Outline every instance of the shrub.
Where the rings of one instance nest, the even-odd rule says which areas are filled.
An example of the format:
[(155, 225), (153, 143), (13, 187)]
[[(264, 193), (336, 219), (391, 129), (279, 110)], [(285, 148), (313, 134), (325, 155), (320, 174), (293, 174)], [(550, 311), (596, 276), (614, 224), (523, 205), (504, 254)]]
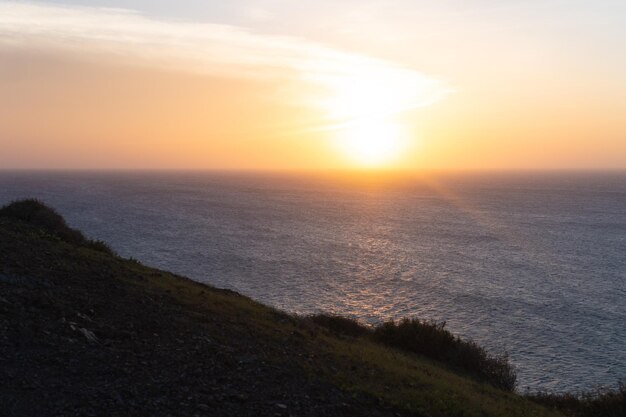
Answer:
[(105, 242), (101, 240), (87, 240), (87, 242), (83, 245), (85, 246), (96, 251), (102, 252), (110, 254), (114, 254), (114, 252), (109, 245)]
[(370, 329), (356, 320), (353, 319), (332, 314), (318, 314), (316, 315), (308, 316), (307, 319), (320, 326), (328, 329), (334, 333), (354, 337), (358, 337), (366, 335), (370, 333)]
[(508, 391), (513, 391), (515, 387), (516, 375), (514, 368), (509, 362), (506, 354), (499, 356), (492, 355), (473, 341), (462, 340), (445, 329), (445, 322), (440, 323), (413, 318), (397, 321), (388, 321), (376, 327), (373, 331), (374, 340), (392, 347), (419, 354), (447, 364), (452, 367), (465, 372), (478, 379)]
[(508, 391), (513, 391), (515, 387), (516, 375), (514, 368), (509, 362), (506, 354), (498, 356), (489, 354), (486, 350), (472, 341), (464, 340), (454, 335), (445, 329), (445, 323), (440, 323), (429, 321), (421, 321), (417, 318), (385, 322), (373, 328), (367, 326), (353, 319), (331, 314), (316, 314), (304, 319), (330, 330), (334, 333), (354, 337), (369, 337), (374, 341), (398, 349), (418, 354), (448, 365), (455, 369), (465, 372), (472, 377)]
[(80, 246), (88, 247), (98, 251), (113, 254), (112, 249), (105, 243), (101, 241), (95, 241), (87, 239), (81, 232), (68, 226), (64, 218), (52, 208), (47, 206), (42, 202), (36, 199), (27, 199), (13, 202), (0, 208), (0, 217), (4, 217), (16, 219), (31, 224), (40, 228), (66, 242)]
[(131, 263), (137, 265), (142, 265), (142, 263), (137, 259), (133, 257), (129, 257), (128, 260)]
[(626, 384), (621, 381), (616, 389), (599, 389), (594, 391), (578, 394), (565, 393), (567, 394), (541, 393), (527, 395), (528, 398), (545, 406), (551, 407), (571, 416), (584, 417), (621, 417), (626, 416)]

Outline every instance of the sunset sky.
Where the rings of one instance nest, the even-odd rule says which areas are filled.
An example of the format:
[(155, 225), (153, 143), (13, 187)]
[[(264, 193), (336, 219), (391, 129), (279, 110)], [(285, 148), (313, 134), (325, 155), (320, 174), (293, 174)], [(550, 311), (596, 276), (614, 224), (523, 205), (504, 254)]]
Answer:
[(430, 169), (626, 169), (626, 1), (535, 0), (515, 1), (318, 0), (314, 2), (276, 0), (186, 1), (65, 0), (44, 2), (0, 1), (0, 168), (161, 169), (318, 169), (383, 168), (415, 170)]

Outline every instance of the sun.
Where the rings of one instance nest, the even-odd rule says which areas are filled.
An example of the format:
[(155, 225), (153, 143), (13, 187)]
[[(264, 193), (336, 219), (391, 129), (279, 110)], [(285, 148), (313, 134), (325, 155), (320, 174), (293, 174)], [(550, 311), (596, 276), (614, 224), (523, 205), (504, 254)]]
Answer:
[(364, 167), (392, 167), (407, 150), (407, 146), (413, 139), (409, 140), (407, 121), (402, 124), (400, 115), (410, 110), (426, 104), (428, 81), (409, 76), (404, 72), (378, 68), (360, 68), (354, 67), (351, 74), (328, 79), (329, 94), (321, 103), (329, 118), (334, 140), (343, 155), (347, 157), (349, 165)]
[(361, 166), (374, 167), (387, 166), (396, 160), (401, 154), (406, 144), (406, 135), (402, 125), (386, 119), (385, 118), (376, 119), (354, 120), (337, 131), (337, 142), (343, 154), (354, 163)]

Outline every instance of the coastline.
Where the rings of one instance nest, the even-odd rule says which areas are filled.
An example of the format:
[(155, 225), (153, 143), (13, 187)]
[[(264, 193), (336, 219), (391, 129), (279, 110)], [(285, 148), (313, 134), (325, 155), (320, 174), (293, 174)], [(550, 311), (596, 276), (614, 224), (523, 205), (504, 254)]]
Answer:
[(503, 391), (472, 379), (437, 362), (362, 339), (346, 336), (262, 305), (231, 291), (217, 289), (92, 248), (69, 243), (54, 233), (28, 223), (0, 216), (0, 256), (2, 268), (2, 335), (3, 379), (14, 381), (0, 392), (12, 415), (51, 415), (62, 410), (80, 415), (107, 413), (142, 415), (276, 415), (478, 415), (501, 416), (559, 415), (514, 393)]

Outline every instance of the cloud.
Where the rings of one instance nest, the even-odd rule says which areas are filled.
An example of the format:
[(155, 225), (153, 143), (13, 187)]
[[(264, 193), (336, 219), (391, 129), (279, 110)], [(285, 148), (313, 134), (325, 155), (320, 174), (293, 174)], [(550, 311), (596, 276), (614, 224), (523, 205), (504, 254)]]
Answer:
[(192, 22), (156, 20), (131, 10), (8, 2), (0, 2), (0, 45), (70, 52), (82, 56), (91, 56), (177, 70), (217, 76), (300, 80), (320, 86), (331, 94), (343, 94), (356, 86), (366, 89), (357, 93), (367, 97), (367, 85), (371, 84), (373, 93), (400, 97), (402, 102), (397, 104), (398, 110), (427, 105), (442, 98), (451, 90), (441, 81), (418, 72), (383, 60), (342, 51), (294, 37), (260, 35), (240, 27), (218, 24), (201, 24)]
[(273, 13), (266, 9), (259, 7), (252, 6), (248, 6), (243, 8), (241, 12), (244, 18), (248, 19), (254, 22), (264, 22), (272, 20), (275, 16)]

